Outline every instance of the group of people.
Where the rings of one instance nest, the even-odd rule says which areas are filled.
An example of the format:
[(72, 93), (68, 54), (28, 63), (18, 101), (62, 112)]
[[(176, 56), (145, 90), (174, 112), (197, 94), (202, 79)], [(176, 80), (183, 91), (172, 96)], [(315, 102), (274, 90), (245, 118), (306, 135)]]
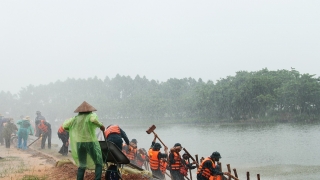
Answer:
[(30, 121), (30, 117), (28, 116), (20, 116), (20, 118), (15, 124), (13, 118), (5, 118), (0, 113), (0, 144), (3, 145), (5, 144), (6, 148), (10, 148), (12, 136), (17, 136), (17, 148), (19, 149), (26, 150), (27, 148), (27, 144), (29, 135), (34, 135), (39, 138), (42, 137), (41, 148), (41, 149), (45, 149), (46, 140), (48, 140), (48, 147), (50, 150), (51, 146), (51, 134), (52, 132), (50, 123), (46, 121), (45, 117), (42, 116), (40, 111), (36, 111), (35, 126), (35, 131)]
[[(95, 168), (95, 179), (100, 180), (102, 175), (103, 160), (102, 153), (96, 134), (96, 127), (101, 130), (106, 140), (112, 142), (127, 156), (131, 163), (141, 167), (147, 164), (144, 162), (149, 162), (150, 167), (152, 174), (160, 179), (164, 179), (168, 169), (172, 180), (183, 180), (187, 175), (188, 170), (197, 168), (197, 180), (203, 180), (216, 179), (218, 180), (226, 178), (222, 175), (231, 175), (227, 172), (221, 172), (217, 163), (221, 157), (219, 152), (213, 152), (210, 157), (205, 158), (198, 166), (197, 162), (189, 162), (190, 155), (185, 153), (181, 156), (182, 145), (176, 142), (173, 147), (169, 150), (165, 145), (163, 154), (161, 144), (156, 142), (157, 134), (154, 132), (154, 138), (148, 151), (143, 148), (137, 149), (137, 139), (129, 140), (125, 132), (117, 125), (110, 125), (106, 128), (98, 119), (95, 108), (85, 101), (74, 111), (77, 115), (63, 122), (58, 131), (58, 137), (62, 140), (63, 144), (59, 152), (63, 155), (67, 155), (69, 145), (71, 148), (72, 156), (78, 168), (77, 175), (77, 180), (83, 180), (86, 168)], [(28, 116), (17, 122), (19, 128), (14, 128), (14, 124), (11, 119), (3, 123), (1, 114), (0, 116), (0, 131), (2, 135), (8, 130), (3, 130), (10, 127), (14, 131), (18, 131), (18, 148), (26, 149), (28, 135), (34, 133)], [(42, 138), (41, 149), (45, 148), (45, 142), (48, 138), (48, 148), (51, 148), (51, 126), (42, 115), (40, 111), (36, 111), (37, 116), (35, 120), (36, 136)], [(2, 141), (4, 136), (0, 136)], [(7, 138), (5, 137), (5, 141), (7, 144)], [(122, 143), (124, 139), (125, 144)]]

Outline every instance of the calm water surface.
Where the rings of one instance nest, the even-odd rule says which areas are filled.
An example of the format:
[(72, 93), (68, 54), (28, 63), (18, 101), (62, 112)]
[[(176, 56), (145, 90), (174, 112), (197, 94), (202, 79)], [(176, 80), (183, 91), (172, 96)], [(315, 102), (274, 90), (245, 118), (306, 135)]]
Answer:
[[(301, 179), (312, 179), (316, 180), (320, 179), (320, 146), (319, 142), (320, 128), (320, 124), (265, 124), (243, 125), (219, 125), (215, 124), (205, 125), (167, 125), (159, 124), (155, 131), (161, 139), (168, 147), (172, 147), (175, 143), (179, 142), (193, 155), (198, 154), (199, 158), (210, 156), (213, 151), (219, 151), (222, 157), (221, 160), (223, 171), (227, 171), (226, 164), (230, 164), (231, 169), (236, 168), (240, 179), (246, 179), (246, 172), (250, 171), (250, 179), (257, 179), (255, 174), (260, 174), (261, 179), (265, 180), (280, 179), (300, 180)], [(138, 147), (143, 147), (148, 149), (153, 139), (153, 134), (147, 134), (146, 131), (152, 124), (147, 124), (144, 126), (130, 126), (122, 125), (122, 129), (126, 132), (130, 140), (135, 137), (138, 141)], [(53, 142), (59, 142), (61, 144), (56, 138)], [(192, 174), (196, 174), (195, 169)]]

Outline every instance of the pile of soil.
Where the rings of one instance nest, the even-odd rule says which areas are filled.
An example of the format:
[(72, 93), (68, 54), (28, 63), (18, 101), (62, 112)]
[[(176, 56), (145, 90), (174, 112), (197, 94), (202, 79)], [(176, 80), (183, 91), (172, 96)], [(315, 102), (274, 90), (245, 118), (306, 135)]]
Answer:
[[(59, 180), (63, 179), (68, 180), (75, 179), (77, 174), (77, 171), (78, 167), (73, 164), (65, 164), (59, 167), (54, 167), (50, 170), (49, 171), (46, 177), (49, 179), (55, 180)], [(134, 174), (123, 174), (122, 177), (123, 180), (149, 180), (149, 178), (144, 177), (140, 175)], [(84, 179), (89, 180), (94, 180), (95, 175), (94, 171), (92, 171), (86, 170), (85, 176)], [(101, 179), (104, 180), (105, 178), (105, 171), (104, 171)]]

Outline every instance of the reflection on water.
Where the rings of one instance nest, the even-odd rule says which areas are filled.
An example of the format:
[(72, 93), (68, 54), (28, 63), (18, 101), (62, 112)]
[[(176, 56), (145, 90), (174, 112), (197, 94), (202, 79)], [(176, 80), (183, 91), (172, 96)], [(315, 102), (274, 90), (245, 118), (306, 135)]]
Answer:
[[(240, 179), (246, 179), (246, 172), (249, 171), (251, 175), (251, 179), (255, 179), (258, 172), (263, 180), (276, 179), (319, 179), (320, 175), (320, 147), (318, 138), (320, 134), (320, 124), (258, 124), (250, 125), (246, 124), (238, 125), (220, 125), (216, 124), (204, 125), (170, 125), (158, 124), (155, 131), (161, 139), (168, 147), (172, 147), (175, 143), (179, 142), (193, 155), (198, 154), (199, 158), (210, 156), (213, 151), (220, 151), (222, 158), (221, 160), (224, 171), (226, 171), (226, 164), (231, 164), (231, 169), (236, 168)], [(144, 126), (122, 126), (123, 130), (127, 133), (129, 139), (136, 138), (138, 141), (138, 147), (150, 148), (149, 147), (153, 138), (153, 134), (147, 134), (146, 131), (152, 124), (147, 124)], [(193, 170), (193, 174), (197, 173)]]

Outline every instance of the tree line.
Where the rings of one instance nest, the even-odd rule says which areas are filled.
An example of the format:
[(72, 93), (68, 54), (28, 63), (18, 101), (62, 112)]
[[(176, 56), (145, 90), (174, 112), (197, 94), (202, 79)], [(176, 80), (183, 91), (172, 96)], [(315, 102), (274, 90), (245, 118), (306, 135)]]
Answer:
[(116, 75), (112, 80), (108, 76), (103, 80), (96, 77), (85, 79), (69, 79), (38, 86), (30, 85), (21, 89), (17, 94), (0, 91), (0, 113), (8, 112), (10, 116), (18, 117), (22, 115), (29, 115), (33, 116), (36, 110), (41, 110), (48, 120), (63, 120), (76, 115), (72, 112), (85, 100), (96, 108), (100, 119), (105, 120), (111, 119), (116, 120), (164, 120), (200, 122), (216, 122), (223, 121), (234, 122), (253, 119), (257, 121), (267, 120), (276, 121), (312, 121), (319, 120), (320, 106), (320, 86), (319, 79), (309, 74), (300, 74), (296, 69), (271, 71), (263, 69), (255, 72), (240, 71), (234, 76), (219, 79), (215, 83), (212, 81), (204, 82), (200, 79), (186, 78), (180, 79), (172, 78), (164, 82), (149, 79), (137, 75), (134, 79), (129, 76)]

